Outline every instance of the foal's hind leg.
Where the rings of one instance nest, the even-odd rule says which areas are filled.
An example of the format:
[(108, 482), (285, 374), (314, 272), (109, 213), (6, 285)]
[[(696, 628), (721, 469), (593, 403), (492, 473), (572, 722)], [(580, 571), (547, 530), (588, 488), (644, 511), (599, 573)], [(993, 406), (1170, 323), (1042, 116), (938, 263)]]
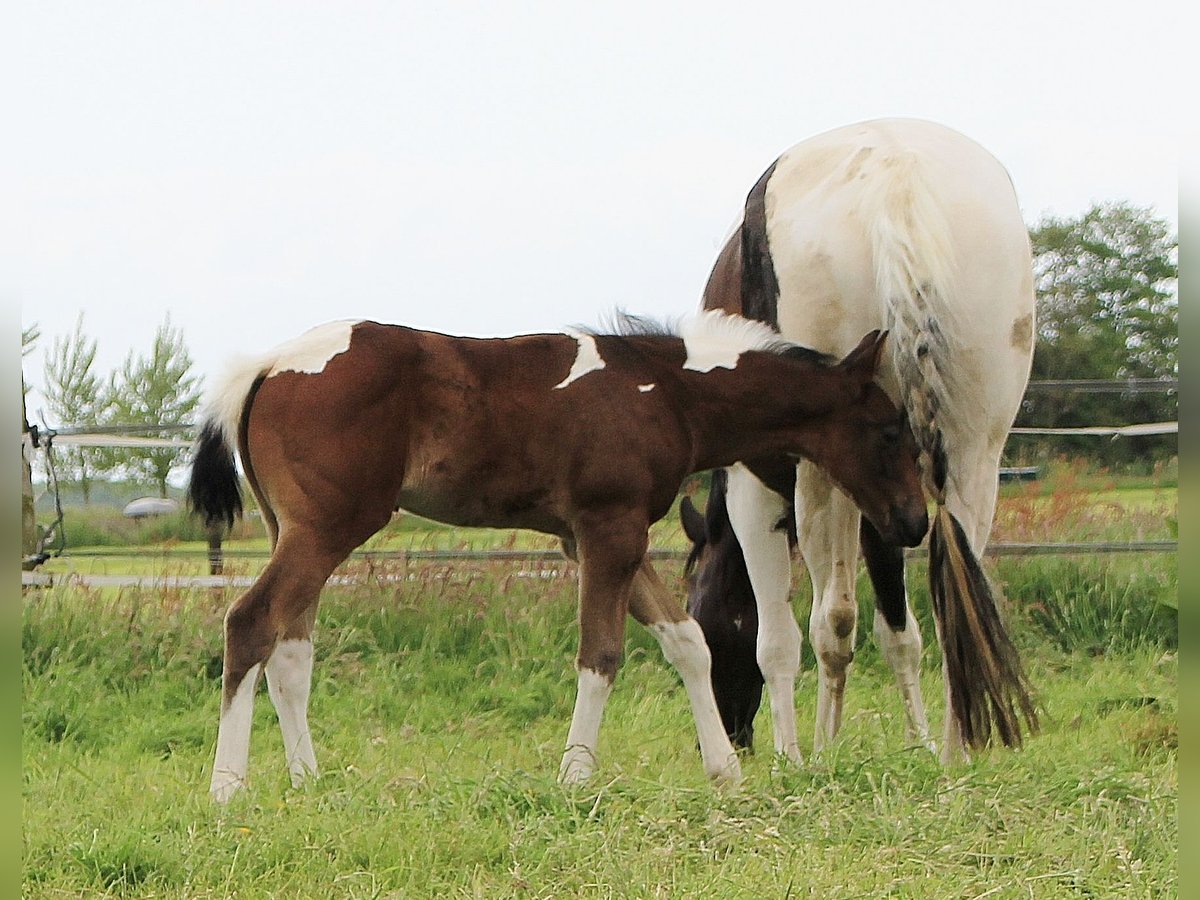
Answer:
[(265, 669), (269, 695), (275, 708), (281, 729), (288, 766), (293, 786), (297, 787), (309, 776), (317, 774), (317, 765), (307, 720), (307, 716), (313, 665), (313, 647), (312, 634), (317, 608), (315, 601), (284, 633), (266, 663)]
[(684, 683), (696, 723), (701, 754), (706, 773), (717, 782), (737, 784), (741, 779), (740, 763), (723, 725), (714, 696), (711, 677), (711, 655), (699, 624), (682, 609), (659, 579), (648, 559), (643, 561), (634, 578), (630, 613), (657, 638), (665, 658), (675, 667)]
[(559, 781), (567, 785), (588, 779), (595, 767), (599, 731), (604, 709), (623, 656), (625, 618), (629, 609), (633, 578), (646, 550), (648, 538), (646, 521), (627, 516), (593, 513), (576, 525), (574, 546), (579, 562), (579, 608), (580, 640), (577, 661), (578, 674), (576, 703), (559, 772)]
[(918, 741), (932, 751), (937, 750), (929, 737), (929, 728), (920, 685), (922, 638), (907, 597), (903, 548), (883, 543), (878, 531), (863, 517), (860, 527), (861, 544), (875, 594), (874, 636), (884, 658), (893, 671), (905, 710), (908, 739)]
[[(253, 586), (231, 606), (225, 618), (225, 649), (221, 714), (210, 791), (215, 800), (225, 802), (246, 782), (254, 694), (262, 671), (282, 638), (295, 631), (300, 618), (315, 614), (316, 602), (325, 580), (344, 556), (329, 555), (301, 531), (280, 539), (269, 563)], [(302, 693), (305, 706), (308, 692), (295, 690), (301, 675), (307, 680), (307, 665), (301, 652), (299, 664), (291, 664), (291, 675), (282, 673), (289, 667), (286, 661), (273, 667), (278, 676), (276, 694), (284, 681), (289, 685), (281, 691), (290, 697), (280, 723), (286, 718), (285, 741), (290, 734), (289, 757), (295, 750), (298, 761), (316, 770), (310, 743), (305, 751), (300, 734), (307, 735), (307, 725), (294, 711)]]

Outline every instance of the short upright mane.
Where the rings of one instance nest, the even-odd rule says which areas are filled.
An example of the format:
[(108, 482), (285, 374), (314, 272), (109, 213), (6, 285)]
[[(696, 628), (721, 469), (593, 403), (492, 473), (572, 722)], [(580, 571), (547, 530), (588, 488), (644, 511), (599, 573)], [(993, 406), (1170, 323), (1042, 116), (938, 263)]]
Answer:
[(639, 337), (644, 336), (668, 336), (682, 338), (690, 351), (697, 349), (715, 351), (725, 354), (735, 354), (754, 351), (778, 354), (828, 365), (837, 361), (835, 357), (786, 341), (769, 324), (716, 310), (707, 310), (681, 320), (663, 321), (631, 314), (618, 310), (597, 329), (580, 329), (585, 333), (595, 336)]

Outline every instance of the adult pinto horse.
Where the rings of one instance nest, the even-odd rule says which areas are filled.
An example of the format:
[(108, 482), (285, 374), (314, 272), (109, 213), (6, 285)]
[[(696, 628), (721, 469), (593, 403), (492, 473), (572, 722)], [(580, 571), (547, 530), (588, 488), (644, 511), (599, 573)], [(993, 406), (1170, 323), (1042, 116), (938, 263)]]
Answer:
[(318, 770), (306, 718), (313, 661), (312, 634), (320, 591), (335, 567), (401, 508), (454, 525), (521, 527), (556, 535), (579, 565), (580, 635), (576, 705), (560, 770), (563, 782), (580, 781), (592, 773), (601, 716), (621, 660), (627, 612), (650, 629), (683, 679), (694, 712), (705, 769), (716, 780), (739, 780), (739, 761), (723, 729), (711, 690), (708, 651), (701, 632), (659, 581), (645, 558), (648, 526), (667, 513), (686, 475), (743, 459), (783, 454), (812, 460), (848, 491), (889, 541), (918, 544), (929, 524), (913, 442), (901, 426), (900, 410), (873, 380), (885, 343), (877, 330), (840, 361), (786, 343), (763, 324), (710, 311), (673, 336), (628, 318), (626, 334), (544, 334), (492, 340), (461, 338), (364, 321), (327, 324), (233, 369), (220, 384), (203, 418), (188, 492), (193, 506), (211, 523), (231, 524), (241, 507), (234, 448), (262, 513), (273, 549), (270, 561), (254, 585), (231, 605), (225, 620), (223, 695), (211, 792), (223, 802), (247, 779), (252, 701), (262, 671), (278, 715), (292, 778), (297, 783)]
[[(924, 484), (937, 509), (930, 538), (930, 585), (941, 648), (947, 709), (941, 755), (947, 763), (988, 742), (995, 731), (1006, 746), (1022, 741), (1022, 723), (1036, 731), (1037, 718), (1018, 656), (1005, 631), (979, 558), (988, 540), (996, 500), (1000, 454), (1029, 378), (1034, 336), (1034, 295), (1029, 242), (1010, 180), (1002, 165), (983, 148), (953, 130), (926, 121), (875, 120), (831, 131), (796, 145), (770, 166), (747, 196), (742, 222), (720, 253), (705, 290), (704, 305), (770, 323), (787, 339), (833, 354), (851, 347), (866, 329), (887, 328), (893, 334), (880, 382), (901, 403), (921, 451)], [(798, 544), (814, 585), (809, 633), (819, 668), (814, 749), (821, 750), (840, 728), (847, 668), (853, 656), (857, 617), (856, 570), (860, 542), (876, 594), (874, 634), (901, 690), (910, 737), (932, 746), (919, 684), (921, 638), (905, 593), (903, 550), (871, 525), (819, 467), (763, 457), (734, 467), (716, 485), (706, 519), (686, 506), (683, 519), (694, 542), (689, 609), (700, 622), (712, 649), (715, 692), (728, 733), (748, 747), (765, 679), (773, 717), (775, 751), (800, 762), (792, 692), (800, 661), (801, 633), (788, 601), (790, 582), (789, 540), (779, 522), (795, 513)]]

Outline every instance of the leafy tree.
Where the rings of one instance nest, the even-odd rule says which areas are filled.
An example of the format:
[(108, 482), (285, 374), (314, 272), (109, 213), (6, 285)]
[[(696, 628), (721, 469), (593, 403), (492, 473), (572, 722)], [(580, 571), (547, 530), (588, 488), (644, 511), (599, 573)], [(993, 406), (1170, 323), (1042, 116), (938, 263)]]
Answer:
[(40, 337), (40, 327), (35, 323), (22, 329), (22, 357), (27, 356), (33, 349), (37, 341)]
[[(102, 421), (107, 402), (100, 379), (93, 371), (97, 346), (95, 340), (88, 340), (83, 333), (83, 314), (80, 313), (73, 333), (65, 338), (55, 338), (50, 355), (46, 358), (44, 366), (45, 385), (43, 393), (51, 411), (60, 424), (66, 426), (96, 426)], [(65, 470), (79, 483), (85, 504), (90, 503), (92, 483), (96, 469), (91, 451), (85, 448), (71, 447), (57, 452)]]
[[(1095, 205), (1079, 218), (1048, 218), (1030, 231), (1038, 293), (1038, 335), (1031, 378), (1035, 380), (1167, 378), (1178, 374), (1178, 242), (1167, 221), (1154, 216), (1152, 210), (1122, 202)], [(1035, 427), (1072, 427), (1174, 420), (1177, 416), (1177, 396), (1162, 393), (1124, 394), (1030, 393), (1016, 424)], [(1089, 437), (1014, 441), (1012, 449), (1087, 455), (1106, 465), (1123, 465), (1161, 458), (1176, 453), (1176, 441), (1159, 437), (1124, 438), (1104, 445)]]
[[(40, 327), (35, 323), (22, 329), (22, 358), (26, 357), (34, 348), (38, 339), (40, 338)], [(23, 398), (27, 395), (29, 389), (24, 377), (24, 372), (22, 372), (22, 394)]]
[[(174, 425), (189, 422), (200, 401), (200, 378), (191, 373), (192, 361), (179, 330), (171, 328), (169, 315), (157, 331), (149, 356), (129, 354), (122, 367), (111, 376), (108, 390), (110, 418), (114, 423), (147, 425), (147, 433), (153, 433), (156, 426)], [(166, 497), (168, 477), (181, 460), (183, 448), (132, 448), (122, 452), (125, 466), (132, 476), (156, 485), (160, 496)], [(160, 435), (165, 437), (178, 436), (164, 431)]]

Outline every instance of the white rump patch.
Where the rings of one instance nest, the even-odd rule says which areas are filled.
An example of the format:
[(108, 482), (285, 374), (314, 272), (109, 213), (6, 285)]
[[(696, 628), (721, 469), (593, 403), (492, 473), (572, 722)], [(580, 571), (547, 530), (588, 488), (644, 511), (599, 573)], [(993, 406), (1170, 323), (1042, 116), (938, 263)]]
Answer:
[(640, 392), (645, 393), (651, 391), (656, 387), (656, 383), (651, 383), (647, 384), (642, 384), (637, 386)]
[(353, 327), (361, 320), (341, 320), (317, 326), (297, 337), (280, 345), (271, 353), (273, 364), (268, 373), (268, 377), (287, 371), (311, 374), (320, 373), (331, 359), (349, 348)]
[(219, 425), (229, 446), (236, 446), (238, 427), (246, 397), (254, 380), (265, 373), (268, 377), (287, 371), (315, 374), (321, 372), (330, 359), (348, 349), (353, 329), (361, 320), (341, 320), (317, 326), (265, 353), (240, 357), (232, 362), (217, 380), (209, 395), (202, 417), (203, 422)]
[(605, 368), (606, 364), (600, 355), (593, 335), (575, 331), (564, 332), (578, 342), (577, 354), (574, 362), (566, 377), (553, 388), (562, 389), (590, 372)]
[(769, 326), (764, 323), (716, 310), (708, 310), (683, 322), (680, 331), (688, 354), (683, 369), (707, 373), (715, 368), (735, 369), (742, 352), (770, 349), (784, 343), (783, 338)]

